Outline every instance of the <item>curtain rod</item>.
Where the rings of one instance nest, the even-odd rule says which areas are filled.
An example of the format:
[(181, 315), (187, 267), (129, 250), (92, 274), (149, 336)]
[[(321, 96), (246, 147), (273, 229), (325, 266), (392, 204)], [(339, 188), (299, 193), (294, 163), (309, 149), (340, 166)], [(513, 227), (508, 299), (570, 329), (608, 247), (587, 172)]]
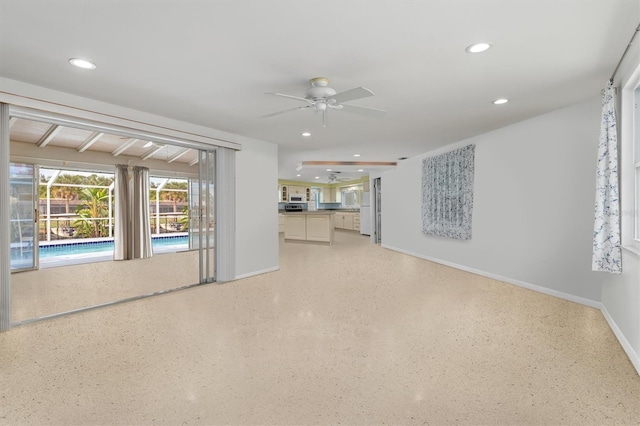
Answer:
[(628, 44), (619, 61), (616, 66), (610, 79), (611, 82), (613, 83), (615, 76), (629, 49), (633, 43), (634, 40), (636, 36), (640, 30), (640, 24), (636, 27), (635, 31)]

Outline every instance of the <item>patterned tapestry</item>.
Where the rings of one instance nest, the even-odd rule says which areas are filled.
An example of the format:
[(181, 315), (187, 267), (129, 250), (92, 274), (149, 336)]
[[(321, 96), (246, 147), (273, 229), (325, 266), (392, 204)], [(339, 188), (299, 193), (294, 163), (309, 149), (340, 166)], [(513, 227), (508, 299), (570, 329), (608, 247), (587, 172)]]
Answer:
[(474, 159), (475, 145), (468, 146), (433, 157), (425, 158), (422, 165), (422, 231), (427, 234), (440, 236), (463, 240), (471, 239), (473, 200), (474, 168)]

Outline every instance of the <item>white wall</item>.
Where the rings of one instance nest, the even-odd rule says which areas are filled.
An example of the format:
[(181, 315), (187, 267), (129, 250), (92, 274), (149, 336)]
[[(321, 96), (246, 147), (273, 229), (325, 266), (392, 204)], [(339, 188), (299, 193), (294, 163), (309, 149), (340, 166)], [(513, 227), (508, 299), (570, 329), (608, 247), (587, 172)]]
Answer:
[(245, 139), (242, 143), (243, 149), (236, 154), (236, 274), (238, 278), (278, 269), (279, 259), (278, 224), (277, 207), (278, 158), (277, 145), (272, 143), (250, 141)]
[(602, 289), (602, 310), (610, 325), (640, 375), (640, 257), (623, 250), (622, 264), (624, 273), (620, 275), (601, 275)]
[[(594, 306), (599, 306), (601, 276), (591, 271), (591, 259), (595, 182), (595, 170), (600, 118), (600, 98), (596, 96), (590, 100), (457, 143), (444, 149), (400, 162), (395, 170), (382, 174), (382, 246), (438, 261)], [(421, 167), (423, 158), (471, 143), (476, 144), (473, 225), (471, 241), (461, 241), (425, 235), (421, 231)]]

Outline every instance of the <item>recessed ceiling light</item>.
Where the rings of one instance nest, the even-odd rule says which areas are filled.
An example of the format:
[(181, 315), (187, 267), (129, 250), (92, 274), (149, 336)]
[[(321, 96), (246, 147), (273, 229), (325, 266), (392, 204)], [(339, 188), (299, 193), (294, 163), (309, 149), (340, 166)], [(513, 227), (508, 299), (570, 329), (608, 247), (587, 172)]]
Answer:
[(358, 154), (355, 154), (352, 156), (356, 157), (360, 157), (362, 155)]
[(300, 177), (301, 177), (301, 174), (298, 174), (295, 176)]
[(498, 105), (504, 104), (508, 102), (509, 102), (509, 100), (505, 98), (500, 98), (493, 101), (493, 104)]
[(309, 132), (304, 132), (303, 131), (302, 136), (307, 137), (311, 136), (311, 133)]
[(325, 170), (329, 172), (333, 170), (329, 168), (330, 169), (327, 169)]
[(315, 179), (319, 179), (319, 176), (316, 176)]
[(361, 169), (356, 170), (359, 172), (363, 172), (365, 170)]
[(85, 69), (95, 69), (96, 65), (93, 63), (89, 61), (82, 59), (76, 58), (72, 58), (68, 60), (71, 64), (77, 67)]
[(485, 51), (492, 47), (492, 44), (487, 42), (480, 42), (482, 43), (478, 43), (468, 46), (465, 50), (469, 53), (480, 53)]

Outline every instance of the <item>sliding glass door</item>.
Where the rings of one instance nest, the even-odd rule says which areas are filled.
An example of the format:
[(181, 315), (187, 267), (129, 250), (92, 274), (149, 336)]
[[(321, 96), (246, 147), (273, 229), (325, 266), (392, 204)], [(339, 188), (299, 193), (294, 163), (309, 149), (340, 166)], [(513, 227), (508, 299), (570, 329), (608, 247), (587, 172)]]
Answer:
[(199, 249), (199, 283), (215, 282), (215, 261), (214, 242), (215, 220), (214, 213), (215, 201), (214, 197), (215, 187), (215, 151), (200, 151), (199, 152), (199, 179), (190, 182), (190, 219), (189, 234), (190, 248)]
[[(0, 187), (4, 208), (0, 212), (8, 232), (2, 232), (0, 292), (0, 331), (7, 330), (9, 326), (171, 291), (224, 279), (228, 281), (235, 277), (235, 147), (218, 147), (210, 141), (186, 139), (19, 107), (13, 107), (0, 103), (0, 143), (2, 150), (0, 168), (8, 179)], [(154, 228), (160, 248), (149, 258), (113, 262), (115, 218), (112, 213), (119, 206), (112, 200), (115, 186), (112, 178), (102, 179), (119, 165), (146, 168), (163, 180), (154, 189)], [(169, 186), (175, 180), (181, 180), (184, 186)], [(219, 183), (225, 190), (217, 195)], [(181, 194), (189, 190), (188, 200)], [(218, 235), (221, 228), (224, 232), (223, 239)], [(178, 250), (168, 249), (179, 244)], [(185, 249), (188, 236), (189, 250)], [(222, 213), (216, 210), (225, 207)]]
[(10, 163), (10, 241), (11, 271), (36, 269), (38, 264), (38, 196), (37, 185), (38, 167), (32, 164), (20, 163)]

